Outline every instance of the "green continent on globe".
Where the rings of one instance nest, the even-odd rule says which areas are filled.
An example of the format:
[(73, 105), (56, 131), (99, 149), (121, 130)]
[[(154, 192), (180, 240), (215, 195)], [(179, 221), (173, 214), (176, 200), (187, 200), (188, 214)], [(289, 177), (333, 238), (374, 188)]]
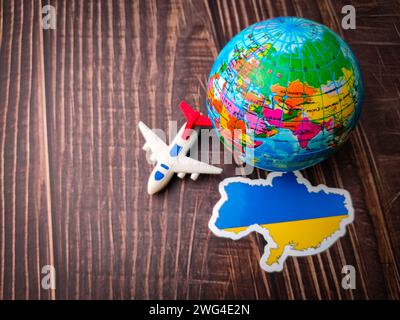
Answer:
[(358, 120), (363, 97), (363, 86), (360, 68), (350, 48), (340, 37), (327, 27), (306, 19), (294, 17), (280, 17), (257, 23), (245, 29), (234, 37), (224, 48), (219, 55), (210, 73), (207, 91), (207, 110), (222, 142), (245, 161), (257, 167), (268, 170), (283, 171), (299, 170), (313, 165), (325, 159), (337, 149), (346, 139)]

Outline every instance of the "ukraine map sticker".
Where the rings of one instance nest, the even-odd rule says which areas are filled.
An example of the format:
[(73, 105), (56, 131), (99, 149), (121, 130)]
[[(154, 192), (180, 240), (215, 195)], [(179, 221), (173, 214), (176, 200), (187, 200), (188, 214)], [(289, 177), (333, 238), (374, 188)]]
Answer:
[(267, 242), (260, 263), (262, 268), (267, 272), (282, 271), (287, 256), (305, 256), (319, 253), (330, 247), (337, 239), (345, 234), (346, 226), (353, 221), (354, 211), (350, 195), (345, 189), (329, 188), (324, 185), (312, 186), (309, 181), (304, 178), (298, 170), (294, 172), (272, 172), (264, 179), (253, 180), (240, 177), (227, 178), (220, 183), (219, 188), (221, 198), (214, 207), (212, 216), (209, 222), (209, 228), (217, 236), (237, 240), (254, 231), (262, 234)]

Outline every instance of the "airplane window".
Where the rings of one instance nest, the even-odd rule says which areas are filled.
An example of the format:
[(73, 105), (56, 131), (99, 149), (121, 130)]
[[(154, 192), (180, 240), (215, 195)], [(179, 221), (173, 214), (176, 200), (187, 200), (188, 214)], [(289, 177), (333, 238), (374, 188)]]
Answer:
[(155, 175), (155, 179), (158, 181), (162, 179), (163, 179), (164, 175), (164, 174), (159, 171), (156, 171)]

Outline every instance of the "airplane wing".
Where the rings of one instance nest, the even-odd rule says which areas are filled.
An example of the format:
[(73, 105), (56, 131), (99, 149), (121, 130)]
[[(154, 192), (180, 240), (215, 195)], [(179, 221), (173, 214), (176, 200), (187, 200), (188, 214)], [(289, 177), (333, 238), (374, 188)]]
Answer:
[(208, 164), (204, 162), (201, 162), (192, 158), (188, 157), (179, 157), (173, 168), (174, 172), (179, 173), (181, 172), (186, 173), (210, 174), (219, 174), (222, 172), (222, 168), (219, 168)]
[(159, 161), (163, 156), (168, 155), (168, 147), (160, 137), (156, 135), (153, 131), (142, 122), (140, 121), (138, 125), (141, 132), (146, 141), (146, 144), (150, 149), (152, 153), (156, 158)]

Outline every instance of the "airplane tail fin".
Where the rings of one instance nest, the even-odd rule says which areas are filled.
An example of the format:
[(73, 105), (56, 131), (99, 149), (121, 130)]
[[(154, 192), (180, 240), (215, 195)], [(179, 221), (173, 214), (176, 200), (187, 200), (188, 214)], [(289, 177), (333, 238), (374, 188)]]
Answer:
[(209, 127), (213, 126), (211, 120), (207, 117), (202, 115), (199, 111), (195, 110), (188, 104), (184, 101), (181, 101), (180, 106), (181, 109), (187, 121), (185, 129), (182, 135), (182, 138), (186, 140), (189, 136), (190, 134), (190, 130), (194, 128), (196, 126)]
[(212, 125), (211, 121), (208, 117), (201, 115), (199, 111), (195, 110), (188, 104), (184, 101), (181, 101), (180, 106), (181, 109), (187, 121), (187, 129), (190, 129), (196, 126), (200, 126), (211, 127)]

